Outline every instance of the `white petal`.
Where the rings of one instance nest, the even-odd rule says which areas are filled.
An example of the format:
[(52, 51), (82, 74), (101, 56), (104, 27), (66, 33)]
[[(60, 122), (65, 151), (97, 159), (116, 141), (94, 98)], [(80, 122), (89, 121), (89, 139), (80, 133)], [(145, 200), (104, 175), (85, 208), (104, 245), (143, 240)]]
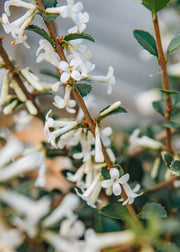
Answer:
[(59, 68), (63, 71), (68, 71), (69, 67), (69, 64), (65, 61), (61, 61), (59, 64)]
[(66, 72), (64, 72), (61, 74), (60, 81), (64, 83), (68, 81), (70, 77), (70, 73)]
[(121, 194), (121, 187), (118, 183), (114, 183), (113, 186), (113, 192), (115, 196), (117, 196)]
[(79, 81), (81, 79), (81, 75), (77, 70), (73, 70), (71, 74), (71, 76), (74, 80)]
[(119, 179), (118, 178), (118, 182), (121, 184), (127, 183), (127, 181), (128, 181), (130, 176), (129, 175), (128, 173), (124, 175)]
[(107, 180), (105, 180), (101, 182), (101, 186), (104, 188), (106, 188), (111, 187), (113, 183), (111, 179)]
[(111, 179), (118, 178), (119, 178), (119, 170), (116, 168), (112, 168), (111, 167), (110, 172)]

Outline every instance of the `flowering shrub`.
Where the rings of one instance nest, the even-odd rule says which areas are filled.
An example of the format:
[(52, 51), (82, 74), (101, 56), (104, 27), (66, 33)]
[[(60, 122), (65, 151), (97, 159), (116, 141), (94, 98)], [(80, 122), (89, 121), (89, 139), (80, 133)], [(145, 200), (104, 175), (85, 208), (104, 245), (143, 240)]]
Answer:
[[(12, 37), (11, 45), (22, 44), (29, 50), (31, 45), (27, 42), (29, 31), (40, 35), (39, 46), (36, 52), (36, 63), (44, 61), (53, 66), (58, 74), (51, 72), (45, 73), (54, 77), (54, 83), (44, 82), (26, 66), (20, 68), (8, 54), (4, 44), (5, 38), (0, 36), (0, 67), (6, 71), (1, 83), (0, 105), (5, 117), (11, 113), (12, 122), (5, 128), (1, 126), (0, 133), (0, 200), (1, 204), (0, 213), (1, 224), (0, 251), (6, 252), (15, 251), (58, 251), (62, 252), (71, 251), (93, 252), (112, 251), (179, 251), (179, 205), (180, 194), (179, 185), (180, 167), (179, 152), (174, 142), (179, 136), (179, 90), (176, 84), (172, 91), (169, 86), (168, 71), (173, 74), (173, 64), (167, 69), (168, 60), (180, 46), (180, 35), (173, 37), (164, 53), (161, 41), (160, 29), (158, 19), (159, 12), (168, 5), (172, 8), (179, 1), (160, 0), (143, 0), (142, 4), (146, 7), (145, 11), (151, 11), (155, 37), (145, 30), (134, 30), (133, 34), (138, 43), (147, 51), (156, 58), (162, 72), (162, 85), (159, 91), (162, 98), (153, 102), (153, 107), (164, 118), (158, 124), (154, 123), (141, 131), (139, 128), (134, 127), (132, 131), (126, 130), (114, 135), (121, 134), (121, 142), (117, 143), (113, 137), (112, 127), (102, 127), (102, 120), (117, 113), (128, 113), (119, 100), (97, 112), (95, 117), (91, 116), (90, 110), (94, 110), (94, 101), (91, 92), (93, 82), (98, 82), (107, 86), (107, 95), (111, 94), (115, 79), (113, 67), (109, 66), (106, 76), (93, 75), (95, 64), (91, 62), (91, 53), (83, 41), (94, 42), (94, 38), (85, 32), (89, 18), (89, 14), (83, 11), (83, 3), (70, 0), (64, 5), (54, 0), (39, 0), (26, 2), (22, 0), (7, 0), (4, 4), (4, 12), (2, 16), (2, 23), (5, 33), (10, 33)], [(70, 19), (73, 24), (68, 30), (66, 35), (56, 34), (55, 21), (61, 18)], [(51, 93), (54, 102), (48, 104), (48, 110), (44, 109), (38, 97)], [(11, 12), (11, 6), (16, 8), (23, 7), (25, 13), (20, 17), (12, 21)], [(33, 23), (36, 15), (40, 16), (44, 24), (43, 28)], [(39, 135), (37, 142), (37, 135), (33, 140), (34, 125), (39, 124), (37, 131)], [(28, 137), (21, 138), (26, 130), (30, 132)], [(58, 113), (64, 109), (66, 113)]]

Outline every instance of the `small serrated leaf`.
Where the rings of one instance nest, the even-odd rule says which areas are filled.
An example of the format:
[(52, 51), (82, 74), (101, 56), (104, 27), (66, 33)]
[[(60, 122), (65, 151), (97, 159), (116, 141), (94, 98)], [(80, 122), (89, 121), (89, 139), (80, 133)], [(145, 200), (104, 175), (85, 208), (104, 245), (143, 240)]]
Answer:
[(154, 38), (150, 33), (143, 30), (135, 30), (134, 29), (133, 34), (139, 44), (146, 50), (151, 54), (157, 57), (158, 57), (158, 54), (155, 40)]
[(119, 202), (115, 202), (111, 203), (99, 210), (99, 213), (107, 217), (115, 219), (119, 219), (124, 220), (128, 218), (129, 218), (129, 214), (125, 206), (124, 206)]
[(57, 5), (57, 0), (43, 0), (43, 5), (45, 9), (47, 8), (56, 7)]
[(155, 215), (159, 217), (160, 218), (165, 218), (167, 217), (167, 213), (164, 207), (160, 204), (155, 202), (150, 202), (152, 203), (148, 203), (143, 206), (142, 210), (139, 215), (140, 215), (141, 220), (142, 219), (149, 219), (153, 216)]
[(163, 125), (164, 127), (176, 129), (180, 130), (180, 123), (179, 123), (172, 121), (167, 121), (169, 122), (164, 122)]
[(155, 110), (159, 113), (164, 116), (165, 108), (165, 101), (163, 100), (158, 100), (160, 101), (156, 101), (152, 102), (152, 105)]
[(170, 168), (170, 169), (172, 173), (178, 175), (176, 176), (180, 176), (180, 160), (175, 160), (171, 163)]
[(26, 30), (34, 31), (35, 32), (44, 38), (54, 47), (55, 47), (55, 42), (48, 34), (45, 30), (37, 26), (37, 25), (32, 24), (30, 25), (27, 27), (26, 26)]
[(167, 167), (171, 167), (170, 166), (173, 160), (173, 158), (168, 152), (164, 151), (161, 153), (162, 157), (162, 158), (164, 162)]
[(110, 177), (109, 170), (105, 167), (104, 166), (101, 170), (101, 174), (104, 179), (105, 180), (110, 179)]
[[(109, 116), (120, 113), (127, 113), (126, 109), (125, 109), (122, 107), (118, 107), (118, 108), (112, 111), (111, 112), (99, 117), (97, 121), (98, 123), (103, 119)], [(108, 106), (99, 112), (99, 114), (102, 113), (102, 112), (110, 107), (110, 105)]]
[(78, 83), (80, 84), (75, 84), (75, 86), (78, 91), (82, 97), (84, 97), (91, 92), (92, 88), (92, 86), (88, 84), (84, 83)]
[(39, 12), (45, 21), (49, 23), (50, 22), (55, 20), (59, 15), (58, 13), (47, 13), (43, 12), (39, 9), (38, 8)]
[(175, 51), (176, 50), (180, 49), (180, 34), (179, 34), (171, 40), (168, 46), (167, 51), (167, 56), (171, 53)]
[(91, 40), (89, 41), (95, 42), (94, 38), (90, 35), (85, 33), (70, 33), (66, 35), (65, 35), (63, 39), (63, 40), (68, 41), (78, 39), (84, 39)]
[(142, 0), (142, 4), (154, 14), (155, 14), (159, 11), (166, 7), (168, 3), (171, 0)]

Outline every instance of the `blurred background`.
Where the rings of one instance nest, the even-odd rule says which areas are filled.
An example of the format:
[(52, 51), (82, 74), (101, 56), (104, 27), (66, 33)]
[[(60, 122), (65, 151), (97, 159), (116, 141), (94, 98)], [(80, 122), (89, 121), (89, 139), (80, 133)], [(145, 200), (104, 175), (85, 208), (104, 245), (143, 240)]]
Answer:
[[(142, 49), (133, 36), (132, 31), (135, 29), (142, 29), (148, 31), (153, 34), (153, 30), (151, 17), (151, 13), (141, 5), (141, 0), (123, 0), (119, 1), (115, 0), (90, 0), (83, 0), (84, 10), (88, 12), (90, 16), (90, 20), (85, 31), (87, 33), (91, 34), (95, 40), (95, 44), (85, 40), (86, 45), (90, 48), (92, 55), (91, 62), (96, 64), (96, 68), (91, 74), (106, 75), (108, 66), (113, 66), (114, 68), (116, 83), (113, 87), (113, 91), (111, 95), (107, 95), (107, 89), (105, 85), (94, 83), (92, 92), (95, 96), (98, 108), (100, 109), (118, 100), (122, 101), (122, 105), (129, 113), (114, 116), (110, 118), (111, 122), (115, 125), (124, 126), (134, 124), (147, 124), (153, 120), (159, 120), (159, 116), (157, 112), (153, 112), (149, 105), (144, 103), (146, 101), (148, 104), (148, 96), (142, 97), (142, 93), (160, 84), (160, 69), (155, 58)], [(51, 68), (50, 63), (43, 62), (39, 64), (35, 63), (36, 58), (35, 53), (38, 47), (39, 35), (33, 33), (27, 30), (28, 38), (28, 42), (31, 46), (30, 52), (22, 45), (10, 46), (11, 37), (7, 35), (4, 44), (9, 53), (16, 61), (18, 66), (23, 66), (30, 67), (32, 71), (39, 75), (42, 80), (47, 80), (47, 77), (39, 74), (40, 69)], [(178, 13), (173, 9), (160, 12), (160, 17), (162, 20), (162, 27), (166, 33), (167, 27), (170, 23), (169, 32), (174, 33), (171, 28), (173, 23), (177, 24), (180, 20)], [(65, 19), (58, 17), (55, 21), (58, 33), (65, 35), (71, 24)], [(14, 16), (18, 16), (22, 12), (21, 8), (16, 8), (10, 7)], [(32, 23), (38, 23), (43, 28), (43, 24), (36, 18)], [(0, 0), (0, 9), (2, 14), (4, 1)], [(1, 36), (5, 35), (1, 26), (0, 30)], [(0, 71), (0, 77), (2, 81), (3, 71)], [(156, 95), (153, 93), (154, 99), (156, 99)], [(67, 1), (61, 1), (63, 4)]]

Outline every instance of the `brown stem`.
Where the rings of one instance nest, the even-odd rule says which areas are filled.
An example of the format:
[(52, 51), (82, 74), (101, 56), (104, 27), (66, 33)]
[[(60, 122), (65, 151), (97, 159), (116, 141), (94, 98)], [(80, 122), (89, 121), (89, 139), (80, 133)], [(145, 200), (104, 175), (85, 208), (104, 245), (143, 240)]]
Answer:
[(2, 43), (3, 37), (0, 36), (0, 55), (2, 58), (5, 64), (5, 68), (9, 70), (12, 74), (12, 78), (17, 82), (19, 86), (22, 90), (26, 96), (29, 101), (30, 99), (36, 108), (37, 110), (37, 116), (41, 118), (43, 118), (44, 117), (42, 112), (39, 107), (36, 103), (33, 96), (28, 92), (23, 83), (23, 82), (20, 77), (15, 71), (16, 69), (9, 58), (9, 57), (4, 48)]
[(180, 177), (176, 176), (178, 175), (173, 175), (172, 177), (164, 181), (157, 184), (153, 187), (144, 191), (143, 195), (146, 195), (148, 193), (152, 193), (150, 192), (157, 191), (163, 189), (163, 188), (168, 186)]
[[(168, 91), (169, 89), (168, 74), (167, 76), (166, 60), (164, 56), (162, 45), (160, 32), (159, 27), (158, 17), (156, 13), (156, 15), (152, 14), (154, 30), (156, 39), (156, 43), (158, 52), (158, 56), (159, 64), (161, 68), (162, 78), (163, 86), (164, 90)], [(166, 107), (164, 117), (165, 122), (169, 121), (172, 108), (172, 104), (170, 94), (165, 94), (165, 99)], [(169, 153), (173, 153), (171, 142), (171, 130), (170, 128), (166, 128), (166, 140), (167, 150)]]
[[(95, 136), (95, 129), (96, 125), (91, 117), (87, 108), (85, 104), (83, 99), (79, 93), (74, 87), (73, 90), (73, 91), (79, 105), (83, 111), (84, 113), (85, 118), (88, 124), (89, 128), (94, 136)], [(58, 54), (61, 60), (63, 60), (67, 61), (66, 57), (65, 57), (62, 45), (59, 42), (56, 37), (56, 34), (54, 28), (53, 21), (52, 21), (48, 23), (45, 20), (45, 23), (49, 32), (49, 33), (54, 40), (56, 44), (56, 51)], [(107, 165), (108, 169), (111, 169), (113, 166), (111, 161), (109, 157), (103, 144), (102, 142), (102, 149), (105, 161)], [(133, 207), (132, 206), (127, 204), (126, 206), (129, 212), (133, 218), (137, 220), (137, 217)], [(44, 11), (44, 7), (42, 3), (42, 0), (37, 0), (36, 2), (39, 8), (43, 13)], [(123, 194), (123, 199), (126, 200), (126, 197), (124, 191)]]

